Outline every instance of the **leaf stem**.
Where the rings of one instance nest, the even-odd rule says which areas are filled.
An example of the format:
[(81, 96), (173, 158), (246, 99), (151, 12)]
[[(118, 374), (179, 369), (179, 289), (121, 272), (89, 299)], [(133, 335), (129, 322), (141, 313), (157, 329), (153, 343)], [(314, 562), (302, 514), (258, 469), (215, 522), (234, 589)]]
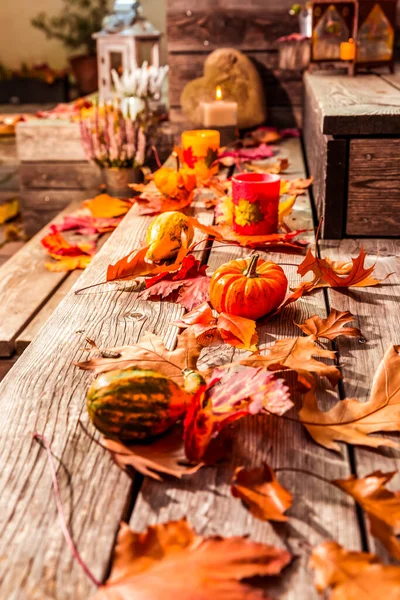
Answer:
[(54, 493), (59, 518), (62, 532), (66, 542), (70, 549), (73, 556), (80, 565), (85, 573), (95, 586), (99, 587), (103, 584), (95, 577), (81, 557), (69, 531), (61, 501), (61, 498), (54, 461), (50, 445), (44, 436), (38, 433), (34, 433), (32, 437), (46, 449), (51, 474)]

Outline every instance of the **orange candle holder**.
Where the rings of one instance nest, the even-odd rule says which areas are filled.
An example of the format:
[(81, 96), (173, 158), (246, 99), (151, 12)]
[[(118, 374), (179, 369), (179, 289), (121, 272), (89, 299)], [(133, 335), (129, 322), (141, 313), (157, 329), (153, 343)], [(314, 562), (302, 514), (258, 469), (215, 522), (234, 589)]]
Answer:
[(352, 61), (355, 59), (356, 51), (356, 46), (353, 39), (351, 38), (346, 42), (342, 42), (340, 45), (340, 59), (343, 60), (348, 61)]
[(216, 130), (189, 130), (182, 133), (183, 160), (188, 167), (193, 169), (200, 174), (203, 172), (211, 170), (212, 173), (218, 173), (218, 164), (211, 169), (212, 165), (218, 157), (218, 151), (220, 147), (220, 133)]
[(278, 216), (280, 193), (280, 176), (272, 174), (250, 173), (240, 173), (232, 177), (233, 226), (234, 231), (243, 235), (264, 235), (278, 232)]

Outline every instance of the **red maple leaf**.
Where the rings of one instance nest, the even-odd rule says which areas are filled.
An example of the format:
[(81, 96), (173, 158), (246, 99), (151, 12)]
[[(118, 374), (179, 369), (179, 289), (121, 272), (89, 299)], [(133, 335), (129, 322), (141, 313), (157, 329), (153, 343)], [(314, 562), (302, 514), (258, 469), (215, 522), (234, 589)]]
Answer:
[(183, 160), (189, 168), (194, 168), (195, 165), (198, 159), (197, 159), (193, 153), (193, 150), (191, 146), (183, 150), (182, 153)]
[(272, 413), (282, 415), (293, 406), (287, 388), (282, 381), (264, 369), (248, 367), (243, 368), (236, 365), (228, 369), (215, 369), (212, 374), (210, 382), (207, 386), (203, 386), (194, 396), (184, 422), (184, 439), (186, 456), (191, 461), (199, 462), (207, 460), (207, 449), (210, 443), (224, 427), (236, 420), (250, 414), (254, 415), (263, 412)]

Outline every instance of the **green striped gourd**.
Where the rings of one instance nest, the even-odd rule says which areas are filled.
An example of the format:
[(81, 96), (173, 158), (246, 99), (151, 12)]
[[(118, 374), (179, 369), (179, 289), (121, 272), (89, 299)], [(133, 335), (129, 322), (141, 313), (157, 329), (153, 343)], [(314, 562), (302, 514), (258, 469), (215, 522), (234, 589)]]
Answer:
[[(108, 437), (125, 441), (135, 441), (153, 437), (164, 432), (177, 422), (185, 413), (192, 396), (191, 391), (187, 392), (167, 376), (154, 371), (131, 368), (127, 369), (110, 371), (99, 376), (92, 384), (87, 395), (87, 409), (91, 420), (95, 427)], [(190, 372), (190, 379), (193, 384), (193, 372)]]

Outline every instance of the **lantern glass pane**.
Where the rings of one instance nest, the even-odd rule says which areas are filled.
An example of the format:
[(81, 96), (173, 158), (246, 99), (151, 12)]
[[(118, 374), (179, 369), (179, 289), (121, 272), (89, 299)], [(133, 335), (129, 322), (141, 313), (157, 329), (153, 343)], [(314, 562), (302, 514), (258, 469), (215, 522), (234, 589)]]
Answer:
[(122, 53), (117, 51), (114, 51), (110, 52), (110, 70), (116, 70), (119, 75), (121, 75), (123, 68), (123, 62)]
[(313, 60), (338, 60), (340, 57), (340, 46), (341, 42), (347, 42), (351, 36), (350, 29), (346, 23), (349, 11), (348, 6), (339, 4), (336, 6), (332, 4), (322, 13), (321, 5), (318, 6), (322, 15), (316, 23), (313, 33)]
[(148, 41), (140, 40), (140, 42), (137, 42), (137, 63), (139, 67), (146, 61), (150, 64), (152, 63), (152, 50), (154, 43), (153, 41)]
[(365, 62), (388, 61), (392, 58), (394, 39), (394, 32), (390, 23), (379, 4), (375, 4), (359, 30), (358, 39), (357, 62)]

